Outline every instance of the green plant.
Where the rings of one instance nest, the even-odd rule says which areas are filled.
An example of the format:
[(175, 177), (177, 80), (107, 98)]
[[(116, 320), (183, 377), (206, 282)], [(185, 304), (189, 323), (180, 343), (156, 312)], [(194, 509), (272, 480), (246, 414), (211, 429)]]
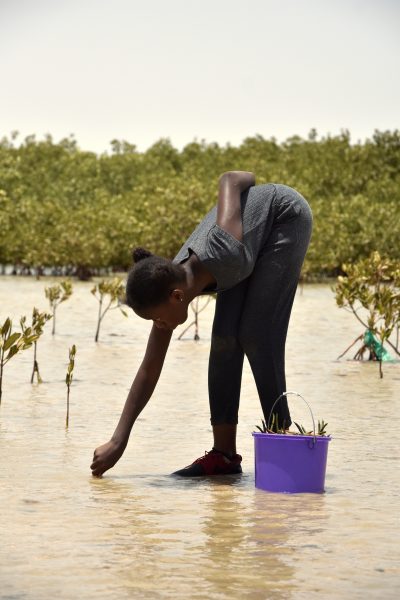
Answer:
[(45, 288), (45, 295), (49, 302), (52, 312), (53, 321), (52, 334), (53, 335), (55, 334), (56, 318), (56, 310), (59, 304), (67, 300), (72, 294), (73, 289), (71, 281), (64, 280), (59, 283)]
[[(11, 358), (21, 351), (30, 348), (33, 343), (39, 338), (38, 334), (30, 327), (26, 328), (21, 332), (12, 332), (12, 321), (8, 317), (1, 327), (0, 348), (0, 403), (1, 405), (2, 391), (2, 387), (4, 366), (8, 363)], [(24, 318), (22, 316), (21, 322)]]
[[(38, 383), (42, 383), (42, 379), (40, 375), (38, 362), (37, 359), (37, 343), (39, 339), (43, 333), (43, 329), (46, 322), (52, 318), (52, 315), (44, 312), (40, 312), (35, 306), (33, 309), (32, 316), (31, 329), (38, 338), (33, 341), (34, 349), (34, 355), (33, 368), (31, 378), (31, 383), (33, 383), (35, 374), (36, 373)], [(26, 330), (26, 318), (25, 316), (20, 319), (21, 328), (23, 332)]]
[(67, 369), (66, 377), (67, 393), (67, 403), (66, 424), (67, 428), (69, 424), (69, 408), (70, 388), (72, 383), (73, 377), (73, 372), (75, 363), (76, 347), (74, 344), (69, 350), (69, 363)]
[(279, 433), (284, 434), (288, 432), (288, 431), (285, 425), (285, 420), (283, 420), (282, 427), (279, 427), (279, 418), (278, 413), (273, 413), (271, 418), (270, 416), (270, 422), (268, 423), (264, 420), (262, 420), (262, 427), (256, 426), (262, 433)]
[(266, 433), (268, 430), (266, 422), (263, 419), (262, 421), (262, 425), (261, 427), (257, 425), (256, 426), (257, 430), (258, 428), (261, 433)]
[[(295, 435), (314, 435), (314, 434), (314, 430), (308, 431), (300, 424), (294, 422), (299, 432), (291, 431), (285, 428), (285, 422), (283, 422), (282, 427), (279, 427), (278, 414), (274, 413), (270, 419), (269, 427), (265, 420), (262, 420), (262, 427), (256, 425), (256, 428), (262, 433), (278, 434)], [(326, 428), (328, 424), (323, 421), (318, 421), (318, 427), (315, 435), (319, 436), (326, 436)]]
[(325, 423), (323, 419), (321, 422), (318, 419), (318, 435), (326, 435), (326, 428), (328, 424), (329, 423)]
[(81, 150), (73, 136), (56, 141), (49, 134), (40, 140), (32, 136), (17, 139), (14, 134), (0, 139), (0, 265), (13, 265), (16, 274), (49, 268), (57, 274), (104, 277), (108, 269), (126, 270), (131, 262), (129, 249), (134, 239), (136, 245), (150, 248), (156, 254), (172, 258), (200, 220), (214, 205), (218, 179), (222, 172), (240, 167), (256, 173), (258, 183), (281, 181), (299, 190), (310, 203), (315, 218), (312, 238), (303, 269), (308, 280), (340, 275), (342, 263), (366, 258), (374, 248), (393, 258), (400, 259), (400, 222), (398, 215), (400, 196), (400, 130), (376, 130), (363, 142), (352, 139), (349, 130), (324, 136), (311, 129), (306, 137), (294, 135), (281, 142), (258, 135), (247, 137), (238, 146), (192, 141), (179, 151), (166, 139), (158, 141), (142, 153), (129, 141), (113, 139), (109, 152), (99, 154)]
[(199, 306), (200, 298), (199, 296), (194, 299), (190, 304), (190, 307), (194, 314), (194, 319), (184, 330), (177, 339), (180, 340), (187, 331), (194, 325), (195, 329), (194, 334), (194, 340), (197, 341), (200, 339), (199, 332), (199, 314), (206, 308), (213, 297), (212, 295), (208, 295), (205, 301), (202, 306)]
[[(91, 292), (98, 301), (99, 305), (97, 327), (95, 337), (95, 341), (97, 342), (99, 338), (100, 328), (101, 323), (106, 313), (111, 310), (119, 308), (122, 314), (127, 318), (127, 314), (121, 305), (123, 304), (125, 295), (125, 287), (122, 279), (117, 277), (111, 280), (102, 280), (92, 288)], [(105, 299), (108, 295), (108, 301)]]
[[(318, 421), (318, 428), (316, 432), (316, 435), (322, 436), (326, 435), (326, 428), (328, 424), (329, 423), (325, 423), (322, 419), (322, 422)], [(298, 422), (294, 422), (299, 432), (299, 434), (304, 435), (314, 435), (314, 430), (308, 431), (302, 425), (297, 423)]]
[[(355, 354), (354, 359), (362, 360), (366, 351), (369, 351), (369, 359), (379, 361), (380, 378), (383, 376), (382, 363), (385, 358), (384, 344), (386, 343), (399, 355), (398, 336), (396, 336), (396, 345), (390, 339), (392, 332), (398, 330), (400, 319), (400, 262), (383, 257), (376, 250), (366, 259), (353, 263), (346, 264), (342, 266), (345, 275), (339, 277), (335, 288), (336, 302), (339, 307), (350, 311), (364, 328), (365, 332), (358, 336), (351, 344), (338, 358), (344, 356), (357, 342), (361, 342), (361, 346)], [(378, 338), (379, 344), (374, 343), (374, 335)]]

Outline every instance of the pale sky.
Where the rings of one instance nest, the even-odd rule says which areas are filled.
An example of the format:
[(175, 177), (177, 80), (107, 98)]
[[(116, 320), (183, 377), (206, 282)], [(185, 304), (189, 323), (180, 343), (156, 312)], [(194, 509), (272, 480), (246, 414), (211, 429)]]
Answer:
[(168, 137), (176, 148), (181, 148), (195, 139), (237, 145), (246, 137), (259, 134), (267, 138), (274, 136), (280, 141), (296, 134), (306, 137), (311, 128), (316, 128), (319, 135), (338, 135), (342, 129), (349, 129), (354, 142), (370, 137), (375, 129), (400, 129), (400, 0), (25, 0), (0, 0), (0, 137), (18, 129), (22, 136), (52, 134), (56, 141), (73, 133), (82, 149), (103, 152), (110, 149), (111, 139), (124, 139), (144, 150), (162, 137)]

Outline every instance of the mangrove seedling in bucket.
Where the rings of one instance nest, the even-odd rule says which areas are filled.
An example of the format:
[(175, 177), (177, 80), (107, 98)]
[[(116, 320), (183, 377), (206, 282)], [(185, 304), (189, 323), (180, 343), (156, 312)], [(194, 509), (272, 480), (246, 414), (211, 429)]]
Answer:
[(115, 278), (111, 280), (102, 280), (92, 288), (91, 292), (98, 301), (99, 302), (98, 319), (95, 340), (97, 343), (99, 336), (101, 323), (106, 313), (110, 310), (117, 309), (117, 307), (126, 318), (128, 316), (126, 312), (122, 307), (125, 297), (125, 287), (121, 278)]
[(67, 391), (67, 404), (66, 423), (66, 427), (68, 427), (69, 421), (69, 408), (70, 388), (72, 383), (73, 377), (73, 373), (75, 361), (76, 350), (76, 346), (74, 344), (69, 350), (69, 363), (67, 369), (66, 379)]
[[(326, 428), (328, 424), (329, 423), (325, 423), (323, 419), (322, 421), (318, 421), (318, 428), (316, 432), (317, 437), (318, 436), (325, 436), (326, 434)], [(299, 424), (296, 422), (294, 422), (299, 432), (299, 435), (312, 435), (315, 433), (312, 431), (306, 431), (306, 430), (303, 425)], [(288, 432), (291, 433), (296, 434), (296, 432)]]
[[(314, 430), (307, 431), (304, 426), (295, 422), (294, 423), (298, 430), (298, 432), (294, 431), (290, 431), (285, 428), (285, 421), (283, 421), (282, 427), (279, 428), (278, 413), (274, 413), (271, 417), (269, 425), (266, 424), (268, 423), (264, 420), (261, 421), (262, 425), (260, 426), (256, 425), (256, 428), (262, 433), (276, 434), (297, 435), (301, 435), (314, 436)], [(326, 430), (328, 423), (325, 423), (324, 420), (318, 421), (318, 427), (315, 433), (316, 436), (323, 436), (327, 435)]]
[(8, 317), (1, 327), (0, 334), (0, 403), (1, 405), (2, 391), (2, 387), (4, 367), (14, 355), (21, 351), (30, 348), (34, 342), (38, 339), (38, 334), (30, 327), (26, 328), (21, 332), (12, 332), (12, 321)]
[(194, 331), (194, 340), (197, 341), (200, 339), (199, 334), (199, 314), (206, 308), (213, 297), (211, 294), (205, 300), (201, 306), (200, 303), (200, 299), (201, 298), (197, 297), (190, 303), (190, 307), (194, 314), (194, 320), (185, 328), (183, 332), (179, 335), (178, 340), (181, 340), (184, 334), (194, 325), (195, 330)]
[(369, 352), (369, 360), (375, 360), (379, 362), (380, 377), (383, 377), (382, 363), (393, 360), (383, 345), (388, 344), (399, 356), (398, 338), (394, 344), (390, 338), (393, 331), (398, 330), (400, 319), (400, 261), (382, 257), (378, 252), (373, 252), (370, 257), (353, 264), (345, 264), (341, 267), (346, 275), (339, 276), (335, 291), (337, 305), (353, 313), (355, 317), (363, 327), (363, 331), (338, 358), (343, 356), (358, 342), (362, 343), (353, 358), (362, 361), (365, 352)]
[[(38, 362), (37, 359), (37, 343), (39, 339), (43, 333), (43, 329), (46, 322), (52, 318), (52, 315), (44, 312), (40, 312), (34, 306), (32, 314), (32, 321), (31, 328), (34, 333), (38, 336), (36, 340), (34, 340), (34, 356), (33, 369), (31, 377), (31, 383), (33, 383), (35, 374), (36, 373), (38, 383), (42, 383), (42, 379), (40, 375)], [(25, 324), (26, 322), (26, 318), (25, 316), (20, 319), (21, 328), (23, 332), (27, 329)]]
[(72, 294), (73, 289), (71, 281), (64, 280), (59, 283), (45, 288), (45, 294), (46, 298), (48, 298), (52, 313), (53, 320), (52, 335), (55, 335), (56, 317), (56, 310), (59, 304), (67, 300)]

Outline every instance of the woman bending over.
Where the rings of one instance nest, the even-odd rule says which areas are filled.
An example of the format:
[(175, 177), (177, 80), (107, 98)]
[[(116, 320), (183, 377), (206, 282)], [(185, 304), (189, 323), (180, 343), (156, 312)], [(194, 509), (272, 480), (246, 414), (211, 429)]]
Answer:
[[(217, 205), (206, 215), (172, 261), (138, 248), (134, 251), (134, 265), (129, 273), (126, 288), (126, 301), (136, 314), (153, 322), (144, 358), (133, 382), (116, 429), (109, 441), (95, 450), (91, 467), (93, 475), (99, 476), (115, 465), (125, 450), (133, 424), (151, 397), (160, 375), (173, 330), (187, 319), (189, 305), (196, 296), (211, 292), (217, 293), (209, 360), (208, 385), (213, 441), (212, 450), (173, 474), (183, 476), (219, 475), (241, 473), (241, 457), (236, 450), (236, 435), (243, 361), (245, 353), (253, 373), (264, 417), (268, 419), (273, 402), (286, 390), (285, 373), (285, 345), (290, 315), (301, 269), (311, 236), (312, 214), (309, 205), (302, 195), (289, 186), (273, 183), (255, 185), (254, 173), (239, 171), (223, 173), (219, 180)], [(285, 398), (277, 406), (279, 426), (288, 428), (292, 422)]]

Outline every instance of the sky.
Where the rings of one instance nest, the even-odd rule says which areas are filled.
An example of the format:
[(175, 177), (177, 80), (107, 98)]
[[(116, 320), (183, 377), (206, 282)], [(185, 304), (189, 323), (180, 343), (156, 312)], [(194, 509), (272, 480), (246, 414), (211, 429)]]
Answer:
[(34, 133), (39, 139), (50, 133), (56, 141), (73, 133), (80, 148), (101, 153), (109, 150), (112, 139), (127, 140), (143, 151), (160, 139), (168, 138), (179, 150), (193, 140), (238, 145), (246, 137), (257, 135), (282, 141), (294, 135), (306, 137), (313, 127), (320, 137), (350, 130), (352, 143), (372, 137), (374, 130), (400, 129), (400, 0), (10, 0), (0, 0), (0, 138), (18, 130), (21, 138)]

